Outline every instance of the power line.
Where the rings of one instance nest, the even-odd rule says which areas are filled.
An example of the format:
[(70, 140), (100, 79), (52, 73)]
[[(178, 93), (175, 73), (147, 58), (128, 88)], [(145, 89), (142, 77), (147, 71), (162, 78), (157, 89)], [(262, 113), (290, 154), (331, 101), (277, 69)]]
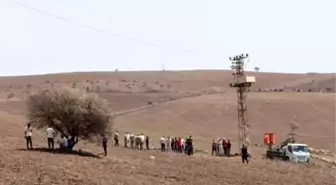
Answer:
[[(118, 38), (126, 40), (143, 44), (158, 48), (163, 49), (167, 49), (185, 52), (192, 52), (191, 50), (187, 50), (174, 48), (166, 46), (164, 46), (153, 43), (130, 37), (125, 36), (123, 35), (111, 33), (103, 29), (96, 28), (92, 26), (86, 24), (76, 23), (78, 27), (79, 26), (85, 28), (90, 29), (94, 31), (108, 35), (114, 37), (118, 37)], [(27, 9), (37, 12), (46, 16), (52, 17), (59, 20), (70, 23), (74, 23), (74, 22), (67, 18), (62, 16), (56, 15), (54, 14), (35, 7), (19, 2), (15, 2), (15, 4), (19, 5)]]

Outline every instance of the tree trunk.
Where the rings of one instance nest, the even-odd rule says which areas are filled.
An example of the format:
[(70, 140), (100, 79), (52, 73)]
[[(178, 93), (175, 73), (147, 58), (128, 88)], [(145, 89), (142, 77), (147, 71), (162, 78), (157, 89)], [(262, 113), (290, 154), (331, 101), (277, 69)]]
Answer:
[(73, 137), (72, 135), (71, 137), (68, 141), (68, 148), (72, 151), (74, 147), (78, 142), (79, 140), (78, 141), (78, 136)]

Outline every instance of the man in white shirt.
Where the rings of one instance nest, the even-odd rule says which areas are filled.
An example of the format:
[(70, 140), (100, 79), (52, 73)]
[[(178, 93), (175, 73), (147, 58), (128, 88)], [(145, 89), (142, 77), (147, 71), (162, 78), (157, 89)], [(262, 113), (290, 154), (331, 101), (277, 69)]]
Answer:
[(129, 139), (130, 141), (130, 136), (129, 132), (126, 132), (124, 136), (124, 147), (127, 148), (128, 147)]
[(140, 149), (142, 150), (143, 149), (143, 145), (145, 141), (145, 136), (141, 133), (139, 137), (140, 139)]
[(171, 139), (168, 135), (167, 141), (166, 139), (167, 147), (167, 151), (171, 150)]
[(183, 138), (181, 138), (182, 146), (182, 153), (185, 153), (186, 152), (185, 147), (185, 139)]
[(27, 149), (33, 149), (32, 138), (32, 128), (30, 123), (29, 122), (25, 128), (24, 134), (25, 136)]
[(166, 140), (164, 136), (163, 135), (160, 139), (161, 147), (161, 151), (165, 152), (163, 151), (165, 151), (165, 146)]
[(54, 137), (56, 136), (56, 132), (54, 130), (51, 126), (50, 124), (49, 126), (46, 130), (48, 144), (48, 148), (50, 149), (54, 149)]
[(114, 136), (115, 144), (113, 145), (118, 146), (119, 146), (119, 134), (117, 130), (114, 134)]

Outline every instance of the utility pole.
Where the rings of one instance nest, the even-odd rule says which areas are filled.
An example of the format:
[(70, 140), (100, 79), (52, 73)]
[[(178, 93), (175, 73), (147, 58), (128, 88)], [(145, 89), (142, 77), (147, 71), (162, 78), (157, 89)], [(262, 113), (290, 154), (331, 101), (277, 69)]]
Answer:
[(248, 54), (243, 54), (234, 57), (230, 57), (230, 61), (232, 61), (231, 69), (235, 71), (232, 73), (233, 77), (233, 83), (230, 83), (230, 87), (238, 89), (237, 90), (237, 101), (238, 107), (237, 105), (238, 115), (238, 150), (239, 152), (243, 145), (247, 147), (249, 146), (250, 142), (249, 134), (249, 130), (248, 130), (250, 125), (248, 124), (247, 109), (246, 104), (247, 96), (249, 89), (255, 81), (255, 77), (248, 77), (245, 75), (244, 68), (244, 60), (249, 57)]
[(163, 62), (162, 65), (162, 71), (165, 72), (165, 66)]

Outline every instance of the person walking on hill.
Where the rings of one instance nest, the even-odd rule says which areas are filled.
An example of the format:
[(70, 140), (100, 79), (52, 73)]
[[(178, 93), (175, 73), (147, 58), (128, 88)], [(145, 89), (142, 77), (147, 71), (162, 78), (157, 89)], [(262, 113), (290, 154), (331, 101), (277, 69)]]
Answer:
[(114, 134), (114, 138), (115, 142), (114, 146), (119, 146), (119, 134), (117, 130)]
[(27, 149), (33, 149), (32, 138), (32, 128), (30, 123), (28, 123), (25, 128), (24, 134), (26, 141), (26, 145)]
[(107, 144), (108, 140), (106, 136), (104, 135), (102, 140), (102, 144), (104, 152), (104, 156), (108, 155), (107, 154)]
[(165, 150), (165, 148), (166, 140), (164, 136), (163, 136), (160, 138), (161, 150), (163, 153)]
[(56, 135), (56, 133), (52, 127), (51, 126), (50, 124), (49, 126), (46, 130), (47, 139), (48, 145), (48, 149), (52, 149), (53, 151), (54, 147), (54, 139)]
[(241, 151), (242, 163), (245, 163), (245, 161), (248, 165), (249, 161), (248, 159), (249, 155), (248, 150), (246, 146), (244, 144), (241, 149)]
[(217, 143), (215, 139), (213, 139), (212, 144), (212, 156), (214, 156), (214, 153), (216, 157), (217, 155)]

